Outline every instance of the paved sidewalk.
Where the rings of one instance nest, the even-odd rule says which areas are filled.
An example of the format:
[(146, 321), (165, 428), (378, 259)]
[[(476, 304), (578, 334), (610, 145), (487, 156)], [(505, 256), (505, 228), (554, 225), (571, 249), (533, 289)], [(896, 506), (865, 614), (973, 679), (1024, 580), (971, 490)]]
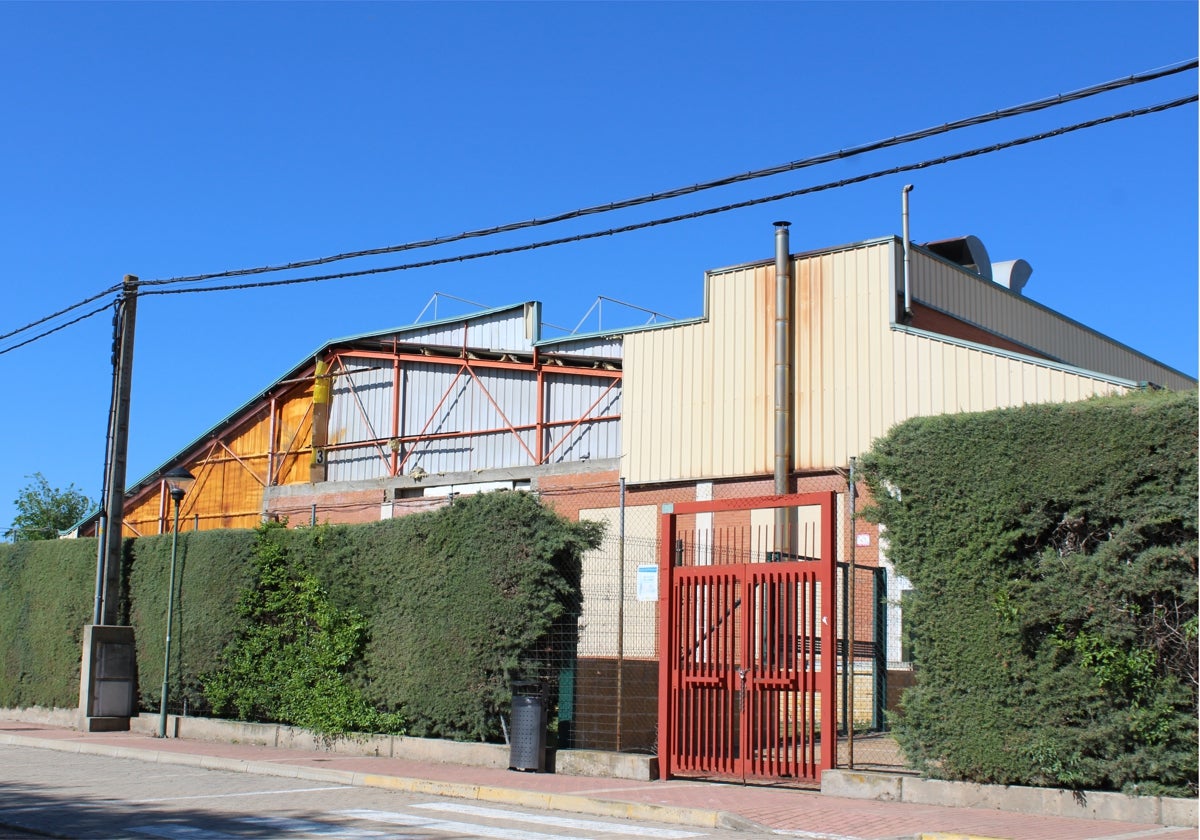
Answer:
[(1132, 823), (1035, 816), (985, 809), (945, 807), (839, 798), (791, 788), (670, 780), (649, 782), (530, 773), (449, 764), (179, 739), (160, 739), (137, 732), (91, 733), (34, 723), (0, 720), (0, 743), (254, 773), (368, 786), (523, 806), (549, 808), (605, 817), (631, 817), (701, 827), (743, 828), (748, 834), (776, 834), (827, 840), (914, 838), (945, 840), (969, 837), (1002, 838), (1009, 840), (1136, 840), (1196, 840), (1196, 829)]

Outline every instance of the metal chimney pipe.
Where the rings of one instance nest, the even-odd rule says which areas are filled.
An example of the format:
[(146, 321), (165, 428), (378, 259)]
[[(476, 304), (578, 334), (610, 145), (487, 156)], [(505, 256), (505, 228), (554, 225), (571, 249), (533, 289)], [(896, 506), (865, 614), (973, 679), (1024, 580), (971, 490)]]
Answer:
[[(791, 462), (791, 400), (792, 386), (791, 357), (791, 263), (789, 233), (790, 222), (778, 220), (775, 224), (775, 269), (776, 291), (775, 334), (775, 441), (774, 486), (776, 495), (788, 494)], [(775, 535), (776, 551), (790, 553), (791, 540), (787, 508), (776, 508)]]
[(910, 259), (909, 200), (909, 194), (914, 188), (912, 184), (903, 186), (902, 195), (902, 226), (904, 265), (903, 276), (904, 298), (904, 313), (906, 320), (911, 320), (913, 314), (911, 306)]

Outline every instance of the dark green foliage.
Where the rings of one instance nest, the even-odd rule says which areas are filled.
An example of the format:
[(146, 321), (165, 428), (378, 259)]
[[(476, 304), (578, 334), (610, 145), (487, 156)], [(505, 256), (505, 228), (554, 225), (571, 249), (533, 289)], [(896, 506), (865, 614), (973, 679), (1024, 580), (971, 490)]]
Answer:
[[(171, 671), (169, 681), (168, 710), (179, 713), (185, 706), (189, 714), (203, 714), (210, 711), (201, 691), (200, 674), (210, 672), (219, 666), (221, 652), (242, 624), (234, 607), (241, 592), (250, 585), (253, 562), (253, 532), (245, 530), (180, 532), (177, 552), (176, 587), (173, 617)], [(138, 668), (138, 686), (141, 708), (157, 710), (160, 704), (171, 543), (171, 534), (131, 539), (131, 561), (127, 580), (130, 625), (135, 628)]]
[(10, 536), (13, 541), (49, 540), (58, 539), (59, 533), (77, 524), (94, 505), (92, 501), (72, 484), (64, 489), (51, 487), (45, 477), (39, 472), (31, 476), (32, 481), (20, 490), (14, 504), (18, 512), (5, 536)]
[(499, 716), (507, 711), (512, 676), (541, 679), (551, 698), (555, 676), (549, 664), (556, 657), (551, 634), (556, 624), (575, 625), (583, 551), (599, 543), (599, 527), (591, 523), (569, 523), (541, 505), (528, 493), (499, 492), (463, 498), (438, 511), (379, 524), (377, 550), (393, 559), (374, 577), (376, 608), (370, 654), (374, 666), (370, 693), (379, 703), (399, 702), (413, 734), (476, 740), (497, 738), (500, 734)]
[(94, 605), (97, 546), (95, 539), (24, 542), (0, 546), (0, 708), (36, 706), (74, 708), (78, 703), (83, 626), (91, 622)]
[(1145, 393), (1119, 398), (908, 421), (879, 441), (861, 464), (877, 503), (868, 515), (885, 525), (895, 568), (912, 581), (916, 591), (903, 620), (912, 641), (918, 683), (905, 694), (894, 729), (909, 758), (930, 775), (976, 781), (1195, 795), (1197, 766), (1197, 396), (1192, 394)]
[(279, 525), (267, 524), (256, 532), (254, 584), (239, 597), (237, 609), (245, 624), (223, 654), (221, 668), (204, 678), (206, 695), (216, 715), (234, 713), (239, 719), (288, 723), (329, 735), (351, 732), (404, 732), (399, 715), (378, 712), (347, 679), (348, 668), (361, 657), (367, 636), (368, 625), (356, 609), (335, 607), (315, 577), (289, 559), (287, 532)]
[[(599, 541), (599, 525), (566, 522), (526, 493), (503, 492), (463, 498), (440, 510), (367, 525), (249, 531), (182, 532), (179, 536), (168, 709), (209, 714), (209, 699), (245, 719), (289, 721), (330, 733), (350, 728), (397, 729), (397, 712), (415, 733), (467, 739), (500, 738), (499, 714), (507, 712), (512, 677), (540, 679), (550, 699), (555, 698), (556, 667), (570, 660), (578, 607), (582, 552)], [(77, 700), (82, 627), (91, 620), (96, 548), (95, 540), (62, 540), (0, 547), (0, 643), (4, 658), (0, 705), (75, 707)], [(127, 541), (127, 615), (136, 632), (140, 708), (157, 711), (161, 689), (171, 534)]]

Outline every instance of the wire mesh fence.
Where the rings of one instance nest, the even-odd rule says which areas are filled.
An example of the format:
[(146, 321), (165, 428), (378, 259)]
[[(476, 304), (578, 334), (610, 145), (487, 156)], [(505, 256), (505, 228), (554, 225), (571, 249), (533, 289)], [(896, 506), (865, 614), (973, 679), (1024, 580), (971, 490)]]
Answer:
[[(628, 487), (617, 481), (581, 487), (542, 488), (542, 501), (570, 517), (605, 523), (605, 538), (583, 560), (581, 597), (571, 618), (557, 630), (550, 673), (543, 675), (557, 714), (556, 746), (654, 754), (658, 748), (659, 644), (660, 604), (657, 589), (660, 551), (659, 522), (663, 504), (771, 495), (774, 485), (768, 480)], [(837, 495), (834, 542), (838, 560), (834, 623), (837, 641), (837, 672), (834, 689), (838, 731), (838, 767), (904, 770), (904, 760), (889, 732), (888, 714), (896, 708), (900, 692), (911, 682), (911, 671), (904, 662), (897, 581), (882, 557), (875, 527), (856, 520), (845, 477), (836, 473), (804, 477), (797, 482), (797, 492), (834, 491)], [(687, 524), (698, 534), (696, 552), (721, 552), (721, 528), (770, 529), (772, 511), (743, 511), (719, 523), (698, 513)], [(767, 551), (748, 554), (746, 562), (765, 562), (774, 559)]]

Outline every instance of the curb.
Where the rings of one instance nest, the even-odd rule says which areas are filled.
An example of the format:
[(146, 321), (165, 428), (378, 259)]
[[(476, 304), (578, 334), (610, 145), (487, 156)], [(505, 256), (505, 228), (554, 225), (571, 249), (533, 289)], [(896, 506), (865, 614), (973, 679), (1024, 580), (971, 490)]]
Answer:
[(571, 794), (535, 792), (489, 785), (448, 782), (329, 769), (183, 753), (167, 753), (139, 748), (42, 739), (0, 733), (0, 744), (20, 746), (143, 761), (151, 763), (196, 766), (204, 769), (336, 783), (356, 787), (368, 787), (434, 796), (481, 801), (547, 810), (559, 810), (608, 818), (655, 821), (693, 827), (770, 832), (766, 828), (733, 813), (715, 810), (600, 799)]

